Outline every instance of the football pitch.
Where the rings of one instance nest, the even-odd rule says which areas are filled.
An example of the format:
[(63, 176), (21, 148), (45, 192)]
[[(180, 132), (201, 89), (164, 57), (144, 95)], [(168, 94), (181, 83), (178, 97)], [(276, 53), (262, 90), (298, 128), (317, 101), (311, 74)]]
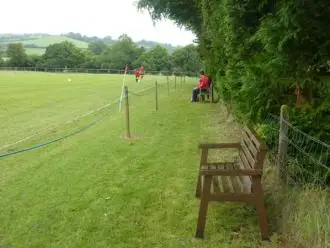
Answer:
[[(119, 113), (118, 99), (121, 94), (123, 76), (119, 75), (13, 72), (0, 72), (0, 154), (7, 154), (33, 147), (25, 152), (0, 157), (0, 247), (124, 247), (260, 247), (258, 226), (255, 214), (251, 209), (234, 204), (211, 204), (207, 224), (205, 241), (194, 238), (199, 202), (194, 196), (199, 159), (197, 146), (200, 141), (222, 141), (233, 141), (233, 134), (222, 130), (233, 130), (232, 123), (226, 122), (226, 115), (218, 104), (190, 104), (191, 88), (195, 86), (196, 79), (177, 79), (176, 85), (173, 77), (147, 76), (138, 85), (131, 74), (125, 79), (129, 90), (130, 121), (132, 141), (124, 140), (125, 130), (124, 106)], [(155, 84), (156, 80), (159, 86), (157, 94), (158, 111), (155, 107), (156, 97)], [(36, 145), (50, 143), (40, 148)], [(239, 236), (234, 230), (240, 229)]]

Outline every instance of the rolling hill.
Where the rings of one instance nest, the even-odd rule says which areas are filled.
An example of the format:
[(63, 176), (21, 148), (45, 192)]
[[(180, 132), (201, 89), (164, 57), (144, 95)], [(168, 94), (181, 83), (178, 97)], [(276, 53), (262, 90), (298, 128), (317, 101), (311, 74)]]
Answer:
[(67, 37), (63, 35), (53, 35), (41, 34), (37, 35), (31, 34), (32, 35), (27, 34), (21, 35), (1, 35), (0, 33), (0, 45), (4, 45), (5, 46), (10, 43), (18, 42), (23, 43), (26, 50), (26, 53), (30, 55), (33, 54), (38, 55), (42, 55), (45, 51), (48, 46), (53, 44), (58, 43), (65, 41), (71, 42), (72, 43), (81, 48), (88, 48), (88, 43), (83, 41), (73, 39), (69, 37)]
[[(17, 42), (23, 43), (27, 54), (31, 55), (33, 54), (40, 55), (44, 53), (47, 46), (65, 41), (70, 42), (81, 48), (88, 48), (89, 43), (97, 41), (101, 41), (109, 45), (116, 41), (109, 36), (103, 38), (93, 37), (84, 36), (78, 33), (72, 33), (57, 35), (42, 34), (36, 33), (38, 34), (0, 34), (0, 46), (5, 47), (7, 44)], [(171, 53), (176, 47), (169, 44), (163, 44), (153, 41), (142, 40), (135, 43), (139, 46), (143, 46), (148, 49), (149, 49), (157, 45), (160, 45), (166, 48)]]
[(65, 41), (66, 41), (70, 42), (74, 44), (78, 47), (83, 48), (88, 48), (88, 43), (83, 41), (75, 40), (71, 38), (65, 36), (57, 35), (50, 35), (52, 36), (47, 36), (35, 39), (21, 41), (25, 45), (25, 47), (29, 47), (29, 45), (31, 45), (36, 46), (41, 48), (45, 48), (50, 45), (55, 43), (59, 43)]
[(25, 50), (26, 54), (31, 55), (37, 55), (41, 56), (46, 50), (45, 48), (26, 48), (25, 46)]

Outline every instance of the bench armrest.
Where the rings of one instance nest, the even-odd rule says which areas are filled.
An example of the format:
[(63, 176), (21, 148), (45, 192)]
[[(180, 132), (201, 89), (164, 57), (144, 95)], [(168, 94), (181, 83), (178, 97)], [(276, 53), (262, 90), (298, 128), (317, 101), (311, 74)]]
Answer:
[(239, 176), (243, 175), (250, 176), (261, 176), (262, 174), (262, 170), (248, 169), (234, 169), (236, 170), (230, 169), (201, 169), (200, 172), (201, 175), (210, 176)]
[(216, 149), (233, 148), (240, 148), (241, 146), (241, 144), (239, 143), (212, 143), (214, 144), (208, 143), (201, 143), (200, 145), (199, 143), (199, 148), (202, 149)]

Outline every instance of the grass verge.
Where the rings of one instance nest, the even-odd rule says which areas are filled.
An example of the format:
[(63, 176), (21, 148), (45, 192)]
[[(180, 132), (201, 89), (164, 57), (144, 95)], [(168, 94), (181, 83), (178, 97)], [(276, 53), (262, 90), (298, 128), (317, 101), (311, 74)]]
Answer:
[(307, 185), (303, 186), (299, 185), (293, 185), (289, 186), (285, 182), (277, 180), (275, 174), (275, 168), (269, 164), (266, 169), (265, 182), (268, 198), (269, 214), (273, 231), (278, 234), (273, 235), (274, 240), (277, 239), (276, 243), (281, 247), (304, 248), (325, 248), (330, 247), (330, 212), (329, 208), (330, 202), (330, 193), (329, 189)]

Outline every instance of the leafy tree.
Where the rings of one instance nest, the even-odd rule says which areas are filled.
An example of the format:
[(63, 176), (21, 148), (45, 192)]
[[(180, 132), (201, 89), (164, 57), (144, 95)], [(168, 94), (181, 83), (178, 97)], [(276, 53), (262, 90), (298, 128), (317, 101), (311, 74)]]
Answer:
[(144, 9), (148, 10), (152, 17), (155, 21), (160, 20), (163, 18), (168, 18), (174, 21), (179, 25), (190, 29), (198, 34), (201, 29), (202, 24), (202, 20), (200, 17), (200, 11), (199, 4), (197, 0), (179, 0), (175, 1), (169, 0), (138, 0), (138, 9)]
[(174, 71), (183, 72), (188, 72), (194, 74), (198, 72), (201, 68), (201, 63), (200, 58), (197, 47), (194, 45), (189, 45), (182, 48), (178, 48), (174, 50), (170, 57), (172, 67)]
[(6, 48), (0, 44), (0, 66), (4, 66), (5, 62), (4, 61), (4, 57)]
[(63, 41), (65, 42), (58, 43), (48, 46), (45, 53), (43, 54), (41, 62), (43, 67), (59, 67), (57, 68), (64, 67), (73, 68), (78, 67), (84, 63), (86, 62), (86, 57), (87, 59), (86, 53), (85, 51), (75, 46), (74, 44), (67, 41)]
[(102, 39), (102, 40), (105, 44), (110, 45), (108, 44), (113, 44), (115, 42), (112, 38), (111, 36), (107, 36)]
[(174, 45), (168, 44), (162, 44), (157, 42), (144, 40), (142, 40), (135, 43), (139, 46), (145, 47), (149, 49), (153, 48), (158, 45), (162, 45), (161, 46), (166, 48), (167, 49), (169, 53), (173, 52), (173, 51), (176, 47), (172, 46)]
[(83, 50), (84, 62), (78, 67), (85, 68), (89, 68), (94, 69), (101, 68), (97, 66), (97, 62), (96, 60), (97, 56), (93, 55), (91, 51), (87, 50)]
[(11, 66), (24, 67), (26, 64), (27, 60), (27, 56), (25, 52), (25, 50), (22, 43), (12, 43), (8, 45), (6, 53), (9, 58), (8, 64)]
[(98, 41), (91, 43), (88, 45), (88, 49), (95, 55), (99, 55), (103, 53), (106, 47), (106, 45), (101, 41)]
[(153, 71), (165, 71), (169, 70), (169, 66), (170, 66), (169, 61), (169, 57), (168, 50), (165, 48), (158, 45), (144, 53), (137, 59), (135, 63), (135, 67), (143, 66), (148, 69), (146, 70)]
[(28, 55), (27, 57), (26, 66), (31, 67), (36, 67), (39, 63), (41, 60), (41, 56), (37, 55), (33, 55), (35, 54), (31, 55)]
[(124, 68), (126, 64), (127, 65), (131, 68), (132, 68), (134, 61), (139, 57), (142, 50), (138, 48), (136, 44), (134, 43), (130, 37), (125, 34), (124, 34), (120, 36), (118, 41), (112, 45), (107, 47), (104, 51), (98, 58), (98, 63), (101, 63), (104, 67), (113, 68)]

